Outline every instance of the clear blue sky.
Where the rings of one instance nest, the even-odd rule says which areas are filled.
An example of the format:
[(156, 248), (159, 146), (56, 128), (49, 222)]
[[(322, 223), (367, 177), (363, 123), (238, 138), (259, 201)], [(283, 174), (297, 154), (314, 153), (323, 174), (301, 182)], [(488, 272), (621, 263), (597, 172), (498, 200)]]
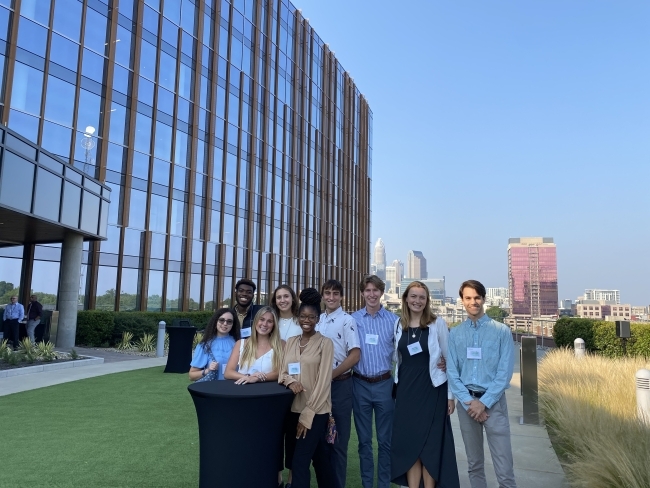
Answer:
[(382, 236), (389, 260), (405, 260), (408, 249), (421, 250), (427, 258), (429, 277), (446, 276), (449, 296), (467, 278), (479, 279), (487, 286), (507, 286), (507, 243), (509, 237), (552, 236), (557, 244), (560, 298), (576, 299), (587, 288), (620, 288), (623, 303), (650, 305), (650, 61), (650, 1), (557, 0), (473, 1), (295, 0), (295, 4), (333, 51), (368, 99), (374, 115), (374, 148), (372, 244)]

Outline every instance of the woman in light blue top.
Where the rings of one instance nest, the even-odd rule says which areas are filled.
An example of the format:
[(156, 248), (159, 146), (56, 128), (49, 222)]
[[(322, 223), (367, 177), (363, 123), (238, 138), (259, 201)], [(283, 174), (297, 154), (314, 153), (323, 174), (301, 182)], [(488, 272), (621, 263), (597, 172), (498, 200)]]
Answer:
[(220, 308), (214, 314), (207, 325), (202, 339), (195, 349), (189, 374), (190, 380), (196, 381), (210, 374), (214, 380), (224, 379), (225, 368), (236, 341), (240, 339), (240, 325), (236, 312), (228, 308)]

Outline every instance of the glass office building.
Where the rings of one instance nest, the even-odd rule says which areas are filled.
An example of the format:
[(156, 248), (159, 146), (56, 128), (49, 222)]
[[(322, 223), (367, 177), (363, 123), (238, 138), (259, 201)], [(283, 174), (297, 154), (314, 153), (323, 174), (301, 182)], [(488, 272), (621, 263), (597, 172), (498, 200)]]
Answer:
[[(355, 285), (368, 270), (372, 153), (372, 115), (368, 103), (326, 45), (292, 4), (281, 0), (0, 0), (1, 116), (3, 124), (111, 187), (111, 201), (106, 242), (85, 243), (79, 303), (90, 309), (143, 310), (206, 310), (230, 301), (235, 281), (245, 276), (257, 282), (259, 303), (281, 282), (298, 290), (337, 277), (348, 290), (347, 309), (361, 306)], [(0, 289), (10, 281), (39, 292), (55, 293), (60, 245), (28, 244), (0, 249)], [(29, 268), (19, 262), (33, 255), (34, 265)]]

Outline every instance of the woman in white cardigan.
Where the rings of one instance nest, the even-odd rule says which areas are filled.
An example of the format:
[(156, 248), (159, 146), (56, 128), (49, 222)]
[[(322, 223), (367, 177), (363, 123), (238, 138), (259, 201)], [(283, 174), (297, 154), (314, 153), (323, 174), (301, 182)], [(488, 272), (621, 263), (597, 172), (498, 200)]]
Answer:
[(460, 488), (452, 429), (449, 417), (455, 410), (452, 393), (448, 390), (446, 373), (438, 367), (438, 362), (447, 356), (447, 345), (449, 333), (446, 322), (432, 313), (428, 288), (422, 282), (414, 281), (407, 287), (402, 296), (402, 317), (396, 321), (394, 330), (395, 338), (395, 370), (396, 397), (391, 448), (391, 478), (393, 483), (411, 488), (419, 488), (422, 481), (425, 488)]

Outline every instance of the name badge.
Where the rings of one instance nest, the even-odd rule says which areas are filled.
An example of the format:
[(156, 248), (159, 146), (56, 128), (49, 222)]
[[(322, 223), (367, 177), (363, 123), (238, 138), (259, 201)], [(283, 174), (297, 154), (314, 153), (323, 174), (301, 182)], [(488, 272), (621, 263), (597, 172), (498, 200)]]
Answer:
[(482, 355), (481, 348), (469, 347), (467, 347), (467, 359), (473, 359), (480, 360), (482, 359)]
[(411, 356), (415, 355), (422, 352), (422, 348), (419, 342), (411, 344), (410, 343), (407, 347)]
[(365, 344), (377, 345), (378, 343), (379, 336), (376, 334), (366, 334)]
[(227, 364), (222, 364), (221, 367), (221, 375), (224, 376), (225, 374)]
[(250, 328), (241, 329), (241, 337), (243, 338), (247, 338), (251, 336), (251, 328), (249, 327)]
[(295, 362), (293, 363), (289, 363), (288, 366), (288, 373), (292, 375), (300, 374), (300, 364), (299, 362)]

